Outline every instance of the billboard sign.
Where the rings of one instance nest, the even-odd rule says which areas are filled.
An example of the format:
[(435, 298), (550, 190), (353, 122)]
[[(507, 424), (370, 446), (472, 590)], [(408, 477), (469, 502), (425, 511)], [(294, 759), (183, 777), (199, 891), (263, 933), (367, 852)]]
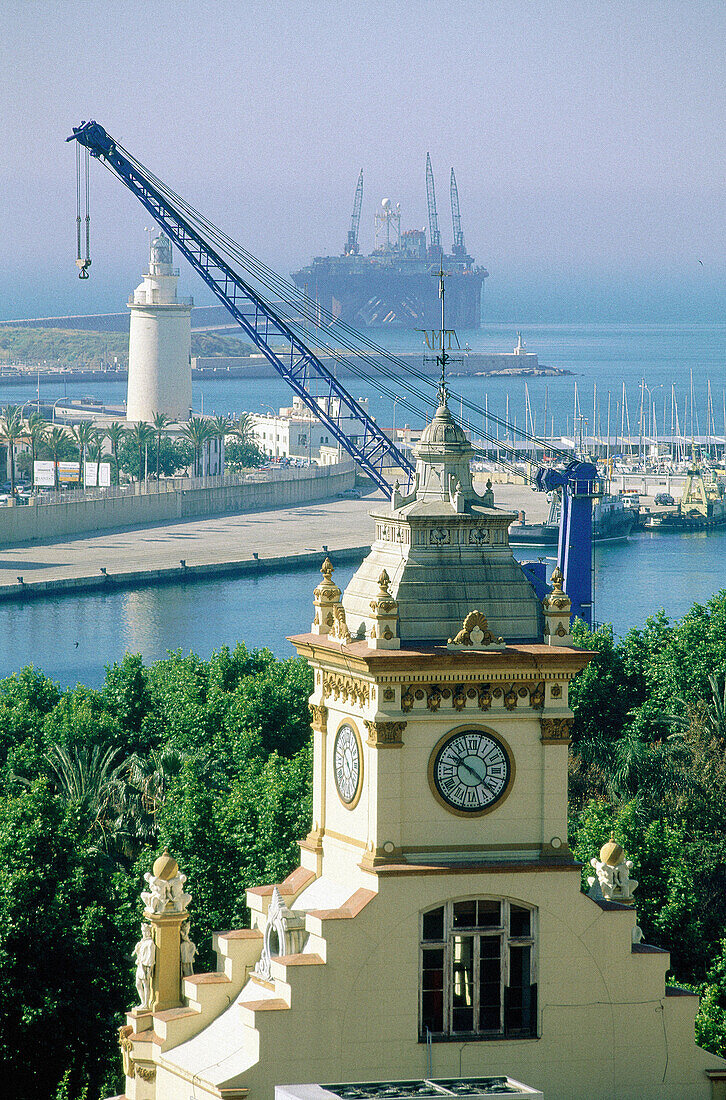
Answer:
[(58, 462), (58, 479), (60, 484), (78, 484), (80, 480), (80, 463), (76, 462)]
[(87, 488), (96, 487), (110, 487), (110, 463), (101, 463), (100, 466), (95, 462), (85, 462), (85, 485)]
[(34, 467), (33, 481), (35, 486), (55, 487), (55, 465), (53, 461), (43, 461), (35, 460)]

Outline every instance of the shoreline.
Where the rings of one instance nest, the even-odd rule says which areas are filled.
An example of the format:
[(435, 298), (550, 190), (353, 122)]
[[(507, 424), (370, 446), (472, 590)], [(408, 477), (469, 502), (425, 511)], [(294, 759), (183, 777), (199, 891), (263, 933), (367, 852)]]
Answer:
[[(160, 585), (193, 583), (219, 577), (267, 573), (287, 573), (306, 569), (320, 564), (326, 555), (325, 549), (275, 557), (253, 557), (229, 561), (173, 566), (113, 573), (93, 574), (11, 584), (0, 584), (0, 603), (21, 602), (38, 599), (49, 599), (80, 594), (106, 594)], [(370, 549), (369, 545), (345, 547), (329, 551), (335, 555), (336, 564), (346, 565), (361, 561)]]

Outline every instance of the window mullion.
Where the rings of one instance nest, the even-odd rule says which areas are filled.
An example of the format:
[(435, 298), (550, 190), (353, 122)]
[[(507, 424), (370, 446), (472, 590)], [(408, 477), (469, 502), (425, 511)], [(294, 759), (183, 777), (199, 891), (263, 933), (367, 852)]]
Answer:
[(473, 1025), (473, 1030), (476, 1034), (480, 1032), (480, 1012), (481, 990), (481, 953), (480, 948), (482, 936), (478, 934), (473, 936), (474, 943), (473, 962), (474, 960), (473, 979), (473, 1008), (474, 1012)]

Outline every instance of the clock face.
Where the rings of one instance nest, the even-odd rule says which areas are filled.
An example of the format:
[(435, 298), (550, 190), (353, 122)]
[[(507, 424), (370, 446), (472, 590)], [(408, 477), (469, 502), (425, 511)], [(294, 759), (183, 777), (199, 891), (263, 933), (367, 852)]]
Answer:
[(444, 737), (433, 750), (429, 766), (429, 777), (435, 794), (445, 807), (458, 814), (466, 816), (487, 813), (508, 794), (513, 778), (513, 763), (509, 751), (501, 741), (491, 733), (475, 729), (460, 729)]
[(362, 774), (361, 748), (359, 739), (353, 728), (345, 723), (337, 732), (334, 744), (333, 759), (336, 787), (339, 795), (344, 804), (351, 808), (357, 803), (361, 788)]

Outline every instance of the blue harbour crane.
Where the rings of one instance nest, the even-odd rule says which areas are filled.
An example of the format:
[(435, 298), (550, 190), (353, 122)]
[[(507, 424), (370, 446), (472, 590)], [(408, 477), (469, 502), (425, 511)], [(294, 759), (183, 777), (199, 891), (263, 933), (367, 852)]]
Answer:
[(355, 192), (353, 211), (351, 221), (351, 226), (348, 232), (344, 251), (344, 255), (357, 255), (359, 251), (358, 237), (362, 205), (363, 191), (363, 169), (361, 168)]
[[(349, 372), (369, 382), (375, 372), (378, 391), (398, 401), (401, 388), (407, 389), (409, 409), (423, 417), (429, 414), (440, 384), (331, 315), (226, 235), (142, 165), (95, 121), (82, 122), (67, 140), (79, 143), (135, 195), (276, 371), (387, 498), (393, 493), (387, 471), (411, 481), (415, 470), (410, 459), (340, 383), (325, 361), (344, 363)], [(572, 614), (592, 623), (592, 500), (600, 493), (596, 466), (561, 452), (556, 457), (567, 462), (563, 469), (543, 468), (531, 480), (539, 490), (562, 492), (558, 563), (564, 575), (564, 587), (572, 602)], [(451, 394), (462, 406), (501, 428), (544, 448), (543, 441), (459, 395)], [(430, 158), (427, 153), (427, 187), (431, 244), (435, 246), (441, 286), (444, 276)], [(319, 335), (311, 340), (298, 332), (300, 321), (311, 320), (317, 333), (321, 326), (334, 327), (335, 347)], [(348, 244), (357, 246), (357, 232), (362, 196), (362, 171), (359, 177)], [(544, 569), (535, 565), (523, 565), (539, 596), (546, 594)], [(284, 317), (284, 309), (270, 303), (268, 295), (291, 307), (297, 318)], [(483, 438), (499, 451), (502, 441), (483, 429)], [(90, 261), (88, 245), (79, 265), (85, 278)], [(353, 357), (344, 355), (337, 345), (353, 353)], [(251, 283), (262, 284), (265, 295)]]

